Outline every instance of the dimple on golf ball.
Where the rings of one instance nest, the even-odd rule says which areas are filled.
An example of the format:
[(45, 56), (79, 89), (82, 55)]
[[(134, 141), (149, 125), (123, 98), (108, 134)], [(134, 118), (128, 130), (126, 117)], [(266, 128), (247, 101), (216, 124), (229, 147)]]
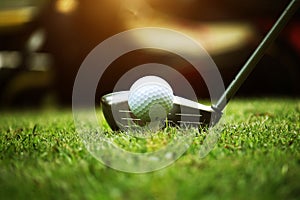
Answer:
[[(151, 121), (151, 114), (150, 116), (151, 108), (155, 108), (155, 109), (159, 108), (164, 109), (164, 113), (169, 113), (173, 106), (173, 101), (174, 97), (172, 89), (170, 85), (166, 81), (159, 77), (155, 76), (147, 76), (137, 80), (130, 89), (128, 100), (128, 104), (130, 109), (135, 116), (140, 119), (147, 122)], [(156, 116), (159, 117), (167, 117), (166, 116)], [(162, 113), (161, 111), (157, 113)]]

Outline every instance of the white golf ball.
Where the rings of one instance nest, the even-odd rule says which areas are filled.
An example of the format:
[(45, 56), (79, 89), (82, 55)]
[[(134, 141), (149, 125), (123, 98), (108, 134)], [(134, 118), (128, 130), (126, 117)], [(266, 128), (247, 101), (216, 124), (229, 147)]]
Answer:
[[(174, 97), (172, 89), (170, 85), (166, 81), (159, 77), (155, 76), (147, 76), (137, 80), (130, 89), (128, 100), (129, 107), (133, 114), (138, 118), (144, 121), (151, 121), (151, 117), (156, 115), (153, 115), (153, 110), (159, 115), (163, 115), (160, 113), (165, 113), (165, 116), (155, 116), (159, 118), (165, 117), (173, 107), (173, 101)], [(154, 110), (158, 108), (163, 109), (156, 112), (157, 111)]]

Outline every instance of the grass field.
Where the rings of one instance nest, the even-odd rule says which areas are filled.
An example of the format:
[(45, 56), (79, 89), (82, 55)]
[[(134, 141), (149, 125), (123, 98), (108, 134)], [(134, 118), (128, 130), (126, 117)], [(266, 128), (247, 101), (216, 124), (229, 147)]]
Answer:
[[(132, 174), (116, 171), (102, 164), (90, 155), (81, 141), (75, 130), (71, 110), (48, 109), (37, 111), (6, 111), (0, 115), (0, 199), (167, 199), (300, 199), (300, 99), (271, 99), (243, 99), (233, 100), (228, 106), (224, 119), (226, 123), (216, 146), (205, 158), (200, 159), (197, 150), (203, 141), (203, 134), (196, 135), (191, 146), (185, 154), (172, 165), (159, 171), (143, 174)], [(159, 142), (159, 138), (155, 139)]]

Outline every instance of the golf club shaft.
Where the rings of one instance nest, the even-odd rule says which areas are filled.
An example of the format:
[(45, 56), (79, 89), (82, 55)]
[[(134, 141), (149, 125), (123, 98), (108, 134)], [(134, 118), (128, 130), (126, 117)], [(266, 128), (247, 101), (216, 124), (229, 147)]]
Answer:
[(229, 101), (235, 94), (240, 87), (254, 68), (272, 42), (276, 39), (289, 20), (299, 7), (299, 4), (300, 0), (292, 0), (286, 8), (265, 37), (242, 68), (235, 78), (228, 87), (224, 93), (213, 107), (215, 109), (221, 111), (225, 108), (226, 105)]

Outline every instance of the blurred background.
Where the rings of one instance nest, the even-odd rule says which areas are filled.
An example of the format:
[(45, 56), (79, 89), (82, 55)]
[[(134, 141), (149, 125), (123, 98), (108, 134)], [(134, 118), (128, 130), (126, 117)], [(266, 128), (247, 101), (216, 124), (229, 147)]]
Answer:
[[(227, 0), (221, 1), (211, 0), (67, 0), (0, 0), (0, 108), (33, 108), (51, 104), (66, 106), (71, 105), (73, 83), (81, 63), (93, 48), (107, 38), (122, 31), (137, 27), (156, 26), (174, 29), (190, 36), (203, 45), (216, 63), (227, 86), (243, 65), (289, 2), (288, 0)], [(238, 92), (237, 96), (288, 96), (293, 97), (300, 96), (300, 11), (298, 11), (276, 41), (271, 47), (242, 87)], [(201, 78), (185, 60), (171, 53), (153, 49), (134, 51), (122, 56), (113, 62), (105, 72), (99, 83), (95, 100), (98, 101), (102, 95), (112, 91), (116, 83), (123, 74), (135, 66), (146, 63), (155, 62), (166, 64), (173, 67), (185, 76), (194, 88), (199, 98), (205, 98), (209, 97), (205, 84)], [(133, 42), (146, 43), (148, 38), (132, 38)]]

